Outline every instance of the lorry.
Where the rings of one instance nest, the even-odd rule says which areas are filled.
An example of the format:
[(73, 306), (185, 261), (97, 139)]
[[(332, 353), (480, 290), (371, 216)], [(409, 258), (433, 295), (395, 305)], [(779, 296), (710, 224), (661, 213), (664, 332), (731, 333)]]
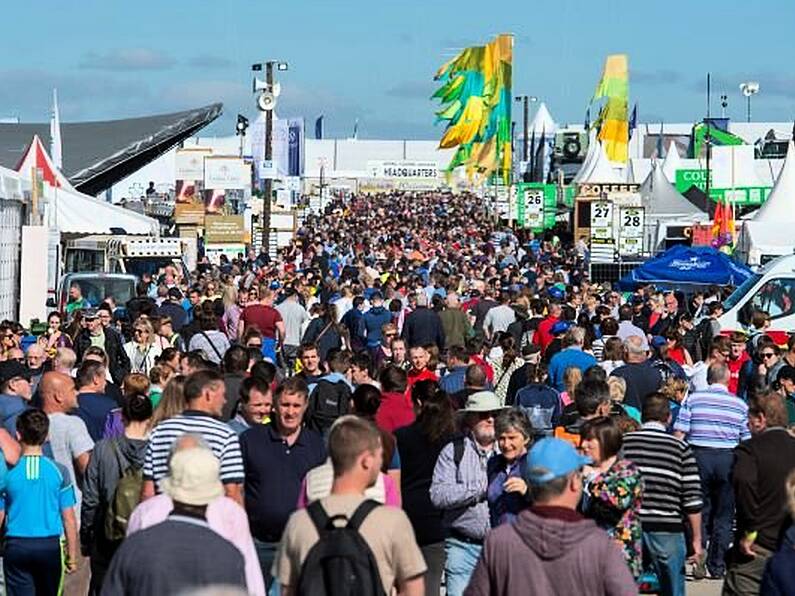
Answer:
[(795, 254), (777, 257), (763, 265), (731, 294), (723, 303), (724, 313), (719, 319), (722, 332), (747, 330), (750, 326), (752, 314), (756, 310), (766, 311), (770, 316), (771, 326), (766, 332), (780, 345), (786, 344), (788, 333), (795, 330)]

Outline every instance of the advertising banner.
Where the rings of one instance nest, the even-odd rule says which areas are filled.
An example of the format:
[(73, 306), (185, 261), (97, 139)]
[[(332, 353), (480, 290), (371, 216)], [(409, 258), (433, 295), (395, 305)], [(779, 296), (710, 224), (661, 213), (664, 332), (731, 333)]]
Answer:
[(175, 150), (175, 180), (204, 180), (204, 159), (212, 154), (212, 148), (207, 148), (198, 147), (194, 148), (187, 148)]
[(227, 190), (241, 190), (250, 186), (250, 181), (249, 168), (240, 157), (218, 157), (207, 157), (204, 161), (204, 188), (210, 190), (220, 189)]
[(176, 224), (183, 225), (201, 226), (204, 222), (205, 214), (205, 207), (203, 203), (199, 202), (194, 203), (180, 203), (176, 204), (174, 214), (174, 220)]
[(209, 243), (230, 244), (238, 244), (244, 242), (245, 230), (244, 217), (241, 215), (231, 215), (227, 216), (217, 215), (208, 215), (205, 219), (205, 242)]
[[(714, 177), (710, 179), (710, 198), (716, 202), (728, 202), (739, 206), (748, 205), (762, 205), (773, 188), (766, 186), (742, 186), (738, 185), (734, 188), (715, 188)], [(675, 188), (681, 193), (687, 192), (693, 185), (705, 192), (706, 188), (707, 172), (701, 169), (681, 169), (676, 171)]]

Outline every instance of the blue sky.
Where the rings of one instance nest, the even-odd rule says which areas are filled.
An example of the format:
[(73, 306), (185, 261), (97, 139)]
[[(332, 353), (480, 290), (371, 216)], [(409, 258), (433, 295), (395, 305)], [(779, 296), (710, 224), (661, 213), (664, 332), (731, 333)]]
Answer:
[(737, 85), (748, 78), (758, 80), (762, 88), (753, 105), (755, 120), (788, 121), (795, 118), (795, 37), (795, 1), (750, 2), (746, 0), (638, 2), (621, 1), (487, 2), (435, 0), (264, 1), (258, 0), (142, 0), (119, 2), (115, 0), (35, 1), (30, 3), (5, 2), (3, 34), (0, 38), (0, 116), (18, 116), (25, 122), (47, 120), (52, 86), (58, 87), (63, 121), (96, 120), (170, 111), (223, 101), (226, 115), (210, 129), (217, 134), (231, 133), (237, 112), (254, 117), (250, 64), (272, 58), (289, 61), (290, 71), (279, 75), (283, 90), (278, 110), (281, 116), (306, 116), (309, 127), (318, 114), (325, 113), (327, 136), (350, 136), (356, 117), (361, 138), (438, 138), (443, 130), (433, 127), (432, 77), (436, 68), (463, 46), (482, 43), (500, 31), (515, 33), (514, 93), (540, 96), (559, 122), (581, 122), (607, 53), (629, 53), (631, 101), (639, 103), (640, 120), (692, 121), (705, 115), (704, 78), (709, 69), (714, 79), (713, 111), (718, 114), (720, 92), (729, 94), (729, 116), (744, 119), (744, 104)]

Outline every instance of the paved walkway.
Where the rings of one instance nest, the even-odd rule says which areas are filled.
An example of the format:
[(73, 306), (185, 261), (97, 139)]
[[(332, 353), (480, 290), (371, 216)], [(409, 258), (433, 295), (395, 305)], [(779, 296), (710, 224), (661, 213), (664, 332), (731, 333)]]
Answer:
[(686, 585), (686, 592), (687, 596), (720, 596), (723, 582), (715, 580), (706, 579), (699, 581), (688, 581)]

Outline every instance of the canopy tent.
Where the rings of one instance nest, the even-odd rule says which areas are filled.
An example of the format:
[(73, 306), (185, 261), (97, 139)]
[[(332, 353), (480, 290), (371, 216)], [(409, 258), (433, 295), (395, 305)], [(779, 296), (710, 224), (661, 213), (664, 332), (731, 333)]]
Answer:
[(127, 234), (142, 235), (157, 235), (159, 231), (159, 222), (155, 219), (94, 198), (77, 191), (54, 165), (38, 135), (35, 134), (18, 165), (17, 174), (20, 180), (31, 180), (32, 169), (36, 169), (44, 182), (42, 199), (46, 202), (46, 221), (61, 233), (68, 234), (112, 234), (119, 229), (123, 229)]
[(788, 145), (787, 157), (777, 179), (764, 204), (755, 214), (753, 221), (759, 223), (785, 223), (795, 224), (795, 145), (791, 140)]
[(554, 134), (557, 130), (557, 125), (548, 110), (544, 102), (541, 103), (532, 120), (528, 127), (528, 134), (536, 136)]
[[(206, 126), (222, 114), (222, 104), (218, 103), (195, 109), (174, 113), (110, 121), (67, 123), (61, 123), (63, 162), (63, 174), (78, 191), (92, 195), (97, 195), (168, 151)], [(51, 137), (50, 122), (42, 123), (0, 123), (0, 165), (11, 168), (18, 164), (19, 156), (34, 134), (48, 142)]]
[(641, 186), (639, 190), (646, 215), (654, 218), (667, 217), (676, 217), (698, 215), (703, 215), (703, 212), (678, 192), (667, 179), (664, 173), (664, 164), (657, 163)]
[(587, 183), (623, 183), (624, 179), (617, 172), (608, 158), (602, 143), (596, 139), (595, 135), (592, 131), (589, 143), (589, 148), (582, 166), (573, 180), (574, 184)]
[(676, 245), (657, 257), (645, 262), (619, 280), (619, 286), (624, 290), (632, 290), (639, 286), (651, 284), (662, 287), (701, 286), (715, 285), (724, 286), (738, 286), (753, 274), (749, 268), (733, 260), (728, 256), (710, 247), (690, 247), (682, 245)]
[(675, 183), (676, 175), (676, 171), (683, 168), (682, 162), (674, 141), (672, 139), (662, 164), (662, 170), (667, 180), (672, 183)]

